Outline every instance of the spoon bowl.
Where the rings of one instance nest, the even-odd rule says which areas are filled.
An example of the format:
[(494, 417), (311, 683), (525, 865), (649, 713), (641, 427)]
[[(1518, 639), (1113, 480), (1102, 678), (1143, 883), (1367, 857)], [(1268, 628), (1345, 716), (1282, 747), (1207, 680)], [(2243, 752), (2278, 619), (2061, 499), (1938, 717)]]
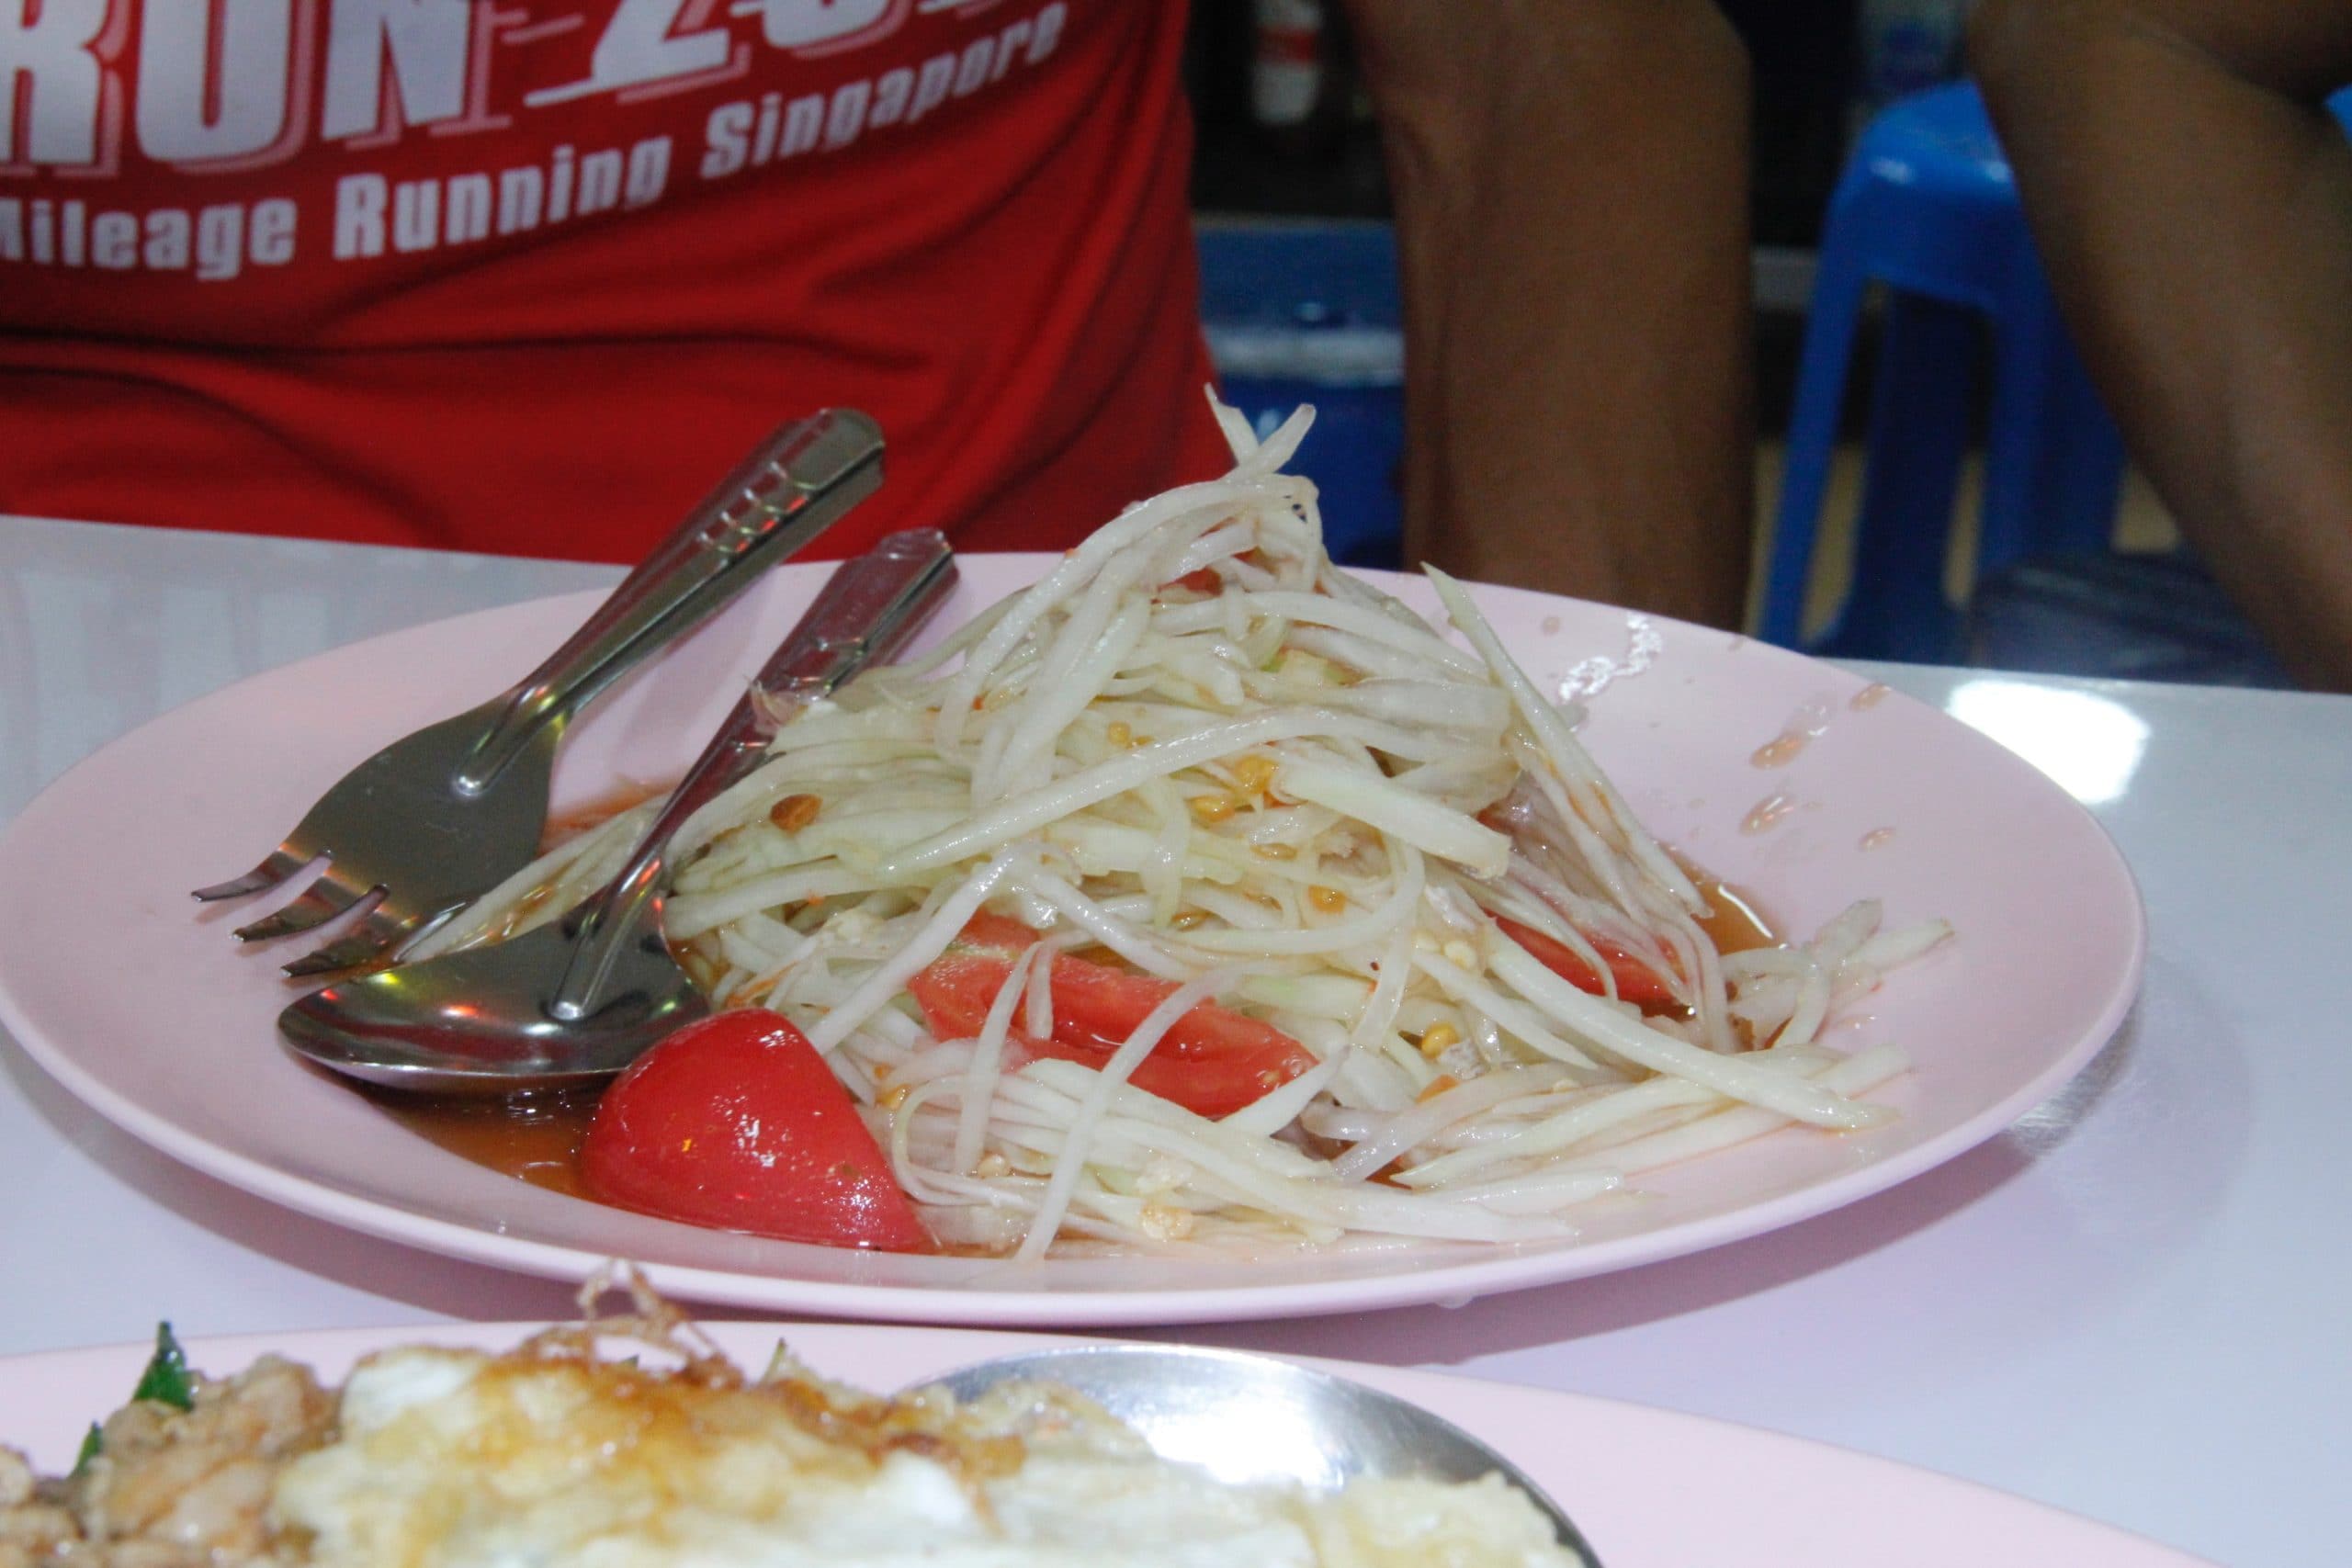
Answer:
[(447, 1094), (490, 1095), (582, 1085), (613, 1077), (666, 1035), (709, 1012), (708, 1003), (667, 948), (662, 909), (675, 866), (671, 847), (699, 812), (766, 761), (769, 744), (794, 712), (830, 694), (870, 660), (892, 656), (944, 600), (956, 580), (952, 550), (936, 530), (894, 534), (835, 573), (652, 819), (622, 871), (561, 918), (502, 941), (345, 978), (295, 1001), (280, 1012), (279, 1031), (294, 1052), (338, 1074), (396, 1089)]
[(1164, 1459), (1201, 1467), (1228, 1484), (1294, 1484), (1316, 1491), (1335, 1490), (1356, 1478), (1419, 1477), (1448, 1482), (1473, 1482), (1493, 1472), (1527, 1495), (1553, 1524), (1558, 1540), (1589, 1568), (1600, 1568), (1599, 1560), (1568, 1517), (1534, 1482), (1498, 1452), (1452, 1424), (1398, 1397), (1330, 1374), (1270, 1357), (1204, 1348), (1134, 1343), (1063, 1346), (1012, 1354), (926, 1381), (967, 1400), (1007, 1382), (1043, 1382), (1074, 1389), (1136, 1430)]
[(445, 1094), (508, 1094), (522, 1089), (567, 1089), (611, 1077), (662, 1038), (709, 1012), (707, 1003), (665, 948), (658, 918), (641, 920), (616, 949), (593, 1013), (583, 1018), (562, 1017), (549, 1000), (549, 984), (565, 974), (581, 943), (577, 912), (501, 942), (343, 979), (297, 1000), (281, 1012), (278, 1029), (297, 1054), (344, 1076), (406, 1091)]

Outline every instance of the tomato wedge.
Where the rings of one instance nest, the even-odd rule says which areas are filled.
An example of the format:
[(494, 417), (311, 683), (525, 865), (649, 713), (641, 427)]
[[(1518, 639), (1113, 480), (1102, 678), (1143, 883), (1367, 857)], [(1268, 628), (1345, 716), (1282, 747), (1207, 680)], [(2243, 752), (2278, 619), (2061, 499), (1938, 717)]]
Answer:
[(696, 1224), (831, 1246), (914, 1252), (934, 1250), (931, 1240), (842, 1085), (795, 1024), (774, 1011), (748, 1009), (718, 1014), (678, 1030), (632, 1064), (606, 1090), (582, 1146), (581, 1171), (590, 1194), (616, 1205)]
[[(1129, 1082), (1205, 1117), (1216, 1118), (1240, 1109), (1314, 1066), (1316, 1058), (1294, 1039), (1265, 1023), (1209, 1002), (1187, 1011), (1134, 1072)], [(1040, 1041), (1016, 1030), (1012, 1038), (1023, 1051), (1100, 1067), (1152, 1010), (1176, 989), (1178, 985), (1062, 954), (1055, 957), (1050, 971), (1054, 1020), (1052, 1038)], [(910, 979), (909, 987), (938, 1037), (951, 1039), (978, 1034), (991, 1003), (1020, 957), (1038, 939), (1035, 932), (1010, 919), (984, 914), (974, 919), (942, 957)]]
[[(1560, 977), (1594, 995), (1605, 994), (1600, 976), (1583, 958), (1561, 942), (1511, 919), (1497, 916), (1497, 925), (1532, 957)], [(1643, 962), (1612, 943), (1593, 939), (1593, 946), (1607, 962), (1620, 998), (1640, 1006), (1674, 1005), (1679, 999), (1664, 979)]]

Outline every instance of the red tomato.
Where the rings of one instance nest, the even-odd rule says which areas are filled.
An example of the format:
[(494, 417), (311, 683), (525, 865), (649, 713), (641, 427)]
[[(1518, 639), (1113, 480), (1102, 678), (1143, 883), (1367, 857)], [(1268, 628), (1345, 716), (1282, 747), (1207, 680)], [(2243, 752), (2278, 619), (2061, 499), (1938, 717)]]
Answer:
[[(1204, 566), (1162, 584), (1166, 588), (1182, 588), (1205, 594), (1215, 594), (1223, 591), (1223, 579), (1214, 566)], [(1241, 552), (1238, 558), (1260, 566), (1266, 564), (1261, 552), (1255, 547)]]
[[(1129, 1082), (1205, 1117), (1221, 1117), (1250, 1104), (1314, 1065), (1315, 1057), (1292, 1038), (1266, 1024), (1215, 1004), (1204, 1002), (1186, 1012), (1133, 1073)], [(1101, 1067), (1149, 1011), (1178, 988), (1176, 983), (1138, 976), (1063, 954), (1051, 966), (1054, 1036), (1042, 1042), (1015, 1030), (1012, 1039), (1028, 1053)], [(1007, 918), (977, 916), (943, 956), (910, 980), (909, 987), (938, 1037), (951, 1039), (978, 1034), (989, 1006), (1022, 953), (1036, 942), (1036, 933)]]
[[(1497, 925), (1532, 957), (1560, 977), (1594, 995), (1605, 994), (1600, 978), (1586, 961), (1563, 942), (1508, 919), (1497, 917)], [(1678, 998), (1666, 982), (1643, 962), (1611, 943), (1595, 940), (1593, 945), (1609, 964), (1620, 998), (1643, 1006), (1677, 1004)]]
[(846, 1091), (797, 1026), (775, 1012), (754, 1009), (724, 1012), (679, 1029), (631, 1065), (605, 1093), (581, 1150), (581, 1170), (589, 1192), (605, 1201), (686, 1223), (824, 1245), (899, 1251), (931, 1251), (933, 1246)]

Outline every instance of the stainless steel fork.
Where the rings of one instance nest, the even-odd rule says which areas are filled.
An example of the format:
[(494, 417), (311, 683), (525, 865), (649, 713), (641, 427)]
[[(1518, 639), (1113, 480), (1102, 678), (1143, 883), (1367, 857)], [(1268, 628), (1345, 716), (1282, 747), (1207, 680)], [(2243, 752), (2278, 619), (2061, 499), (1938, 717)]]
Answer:
[(277, 912), (235, 930), (242, 942), (266, 941), (308, 931), (381, 895), (345, 935), (284, 966), (294, 976), (331, 972), (384, 958), (532, 859), (544, 829), (552, 758), (570, 718), (633, 667), (713, 615), (771, 566), (789, 557), (880, 485), (883, 439), (872, 419), (853, 410), (830, 410), (782, 428), (763, 444), (632, 572), (563, 645), (514, 687), (477, 707), (414, 732), (362, 762), (323, 795), (274, 852), (247, 874), (195, 891), (206, 902), (252, 894), (278, 885), (320, 858), (328, 863), (309, 890)]
[(836, 571), (646, 829), (624, 869), (567, 913), (516, 936), (338, 980), (287, 1007), (279, 1025), (292, 1049), (335, 1072), (405, 1090), (489, 1095), (593, 1082), (615, 1075), (662, 1037), (710, 1010), (708, 1003), (665, 942), (663, 904), (679, 864), (674, 840), (705, 807), (763, 764), (782, 724), (834, 691), (868, 662), (891, 659), (952, 592), (957, 575), (947, 540), (933, 529), (896, 533)]

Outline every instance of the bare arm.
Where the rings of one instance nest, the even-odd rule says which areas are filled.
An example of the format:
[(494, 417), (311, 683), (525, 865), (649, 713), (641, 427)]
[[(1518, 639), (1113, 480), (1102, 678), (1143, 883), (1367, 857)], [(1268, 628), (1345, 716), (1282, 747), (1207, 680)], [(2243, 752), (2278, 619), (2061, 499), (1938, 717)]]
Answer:
[(1729, 626), (1740, 619), (1748, 564), (1752, 451), (1749, 438), (1747, 67), (1737, 39), (1706, 0), (1347, 0), (1384, 134), (1396, 204), (1408, 327), (1407, 553), (1466, 576), (1551, 589)]
[(1971, 51), (2067, 319), (2137, 457), (2214, 573), (2306, 682), (2352, 691), (2352, 148), (2320, 105), (2327, 91), (2352, 79), (2352, 10), (2336, 0), (1984, 0), (1972, 20)]

